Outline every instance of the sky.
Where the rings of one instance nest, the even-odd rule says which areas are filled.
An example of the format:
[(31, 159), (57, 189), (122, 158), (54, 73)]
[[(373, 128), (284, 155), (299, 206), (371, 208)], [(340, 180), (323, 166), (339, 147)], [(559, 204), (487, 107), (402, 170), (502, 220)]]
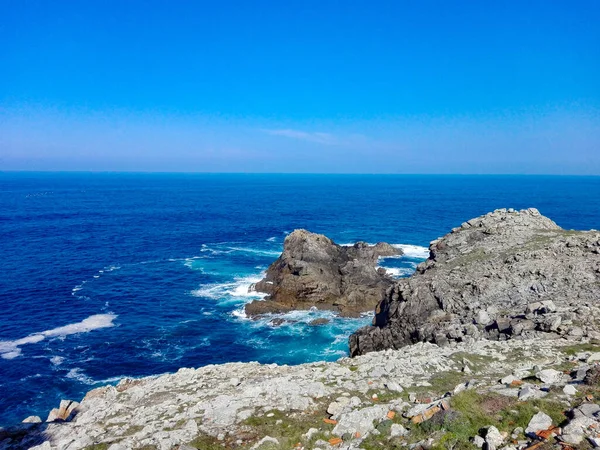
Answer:
[(459, 1), (312, 1), (220, 1), (0, 0), (0, 170), (373, 173), (483, 173), (600, 175), (600, 2), (595, 0)]

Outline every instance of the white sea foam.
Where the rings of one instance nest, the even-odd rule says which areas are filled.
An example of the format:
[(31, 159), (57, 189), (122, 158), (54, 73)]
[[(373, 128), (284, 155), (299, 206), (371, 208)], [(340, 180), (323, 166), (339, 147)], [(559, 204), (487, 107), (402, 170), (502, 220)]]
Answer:
[(24, 345), (37, 343), (47, 338), (63, 338), (72, 334), (83, 333), (102, 328), (113, 327), (113, 322), (117, 315), (113, 314), (98, 314), (89, 317), (80, 322), (29, 335), (20, 339), (9, 341), (0, 341), (0, 357), (7, 359), (12, 359), (18, 357), (21, 353), (20, 347)]
[(78, 381), (84, 384), (91, 385), (93, 385), (97, 383), (90, 377), (85, 374), (81, 368), (73, 368), (66, 374), (66, 378), (73, 379)]
[(191, 294), (197, 297), (205, 297), (221, 301), (226, 300), (255, 299), (259, 299), (264, 297), (264, 295), (255, 291), (250, 291), (250, 286), (255, 283), (261, 280), (261, 276), (252, 275), (251, 276), (236, 278), (233, 282), (205, 285), (191, 292)]
[(64, 362), (65, 358), (60, 356), (55, 356), (51, 358), (50, 357), (50, 361), (53, 365), (58, 366), (62, 364)]
[[(416, 245), (406, 244), (389, 244), (393, 247), (400, 249), (404, 252), (404, 255), (385, 257), (386, 258), (400, 258), (403, 256), (411, 258), (427, 259), (429, 256), (429, 249), (426, 247)], [(347, 247), (352, 247), (355, 243), (344, 243), (338, 245), (342, 246)], [(367, 245), (372, 246), (377, 244), (371, 243), (367, 243)]]
[(278, 256), (282, 253), (279, 251), (258, 249), (241, 247), (227, 247), (231, 250), (237, 252), (254, 254), (268, 256)]
[(378, 268), (382, 268), (386, 270), (386, 272), (393, 276), (394, 277), (402, 277), (410, 275), (415, 272), (413, 267), (409, 268), (400, 268), (392, 267), (378, 266)]
[(392, 244), (393, 247), (403, 250), (405, 256), (412, 258), (427, 259), (429, 256), (429, 249), (426, 247), (414, 245), (402, 244)]
[(271, 237), (266, 240), (269, 242), (274, 242), (278, 239), (275, 237)]

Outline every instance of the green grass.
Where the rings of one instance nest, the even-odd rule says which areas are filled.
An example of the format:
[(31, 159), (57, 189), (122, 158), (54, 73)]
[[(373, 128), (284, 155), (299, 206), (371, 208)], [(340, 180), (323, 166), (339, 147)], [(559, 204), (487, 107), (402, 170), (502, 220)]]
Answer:
[(187, 444), (188, 445), (197, 449), (202, 450), (223, 450), (224, 447), (221, 442), (214, 438), (210, 436), (204, 435), (200, 435), (195, 439)]
[(568, 355), (573, 356), (578, 353), (585, 352), (600, 352), (600, 344), (591, 342), (589, 343), (584, 343), (563, 347), (559, 350)]
[(517, 427), (526, 428), (532, 417), (540, 410), (551, 416), (555, 425), (561, 424), (565, 419), (564, 412), (565, 406), (555, 401), (540, 399), (524, 402), (520, 402), (513, 398), (490, 394), (480, 394), (472, 390), (460, 392), (451, 399), (451, 410), (455, 413), (447, 413), (446, 419), (434, 417), (428, 421), (411, 427), (409, 438), (413, 443), (435, 435), (440, 437), (434, 448), (441, 449), (475, 449), (474, 445), (469, 440), (479, 434), (481, 429), (491, 425), (495, 426), (501, 431), (511, 432)]
[[(255, 441), (256, 441), (267, 435), (277, 439), (279, 442), (279, 446), (273, 446), (274, 449), (290, 449), (300, 442), (306, 443), (302, 436), (311, 428), (315, 428), (321, 431), (311, 439), (311, 443), (319, 439), (329, 439), (324, 433), (333, 429), (334, 425), (324, 423), (323, 420), (327, 415), (324, 410), (315, 410), (312, 414), (300, 413), (302, 414), (286, 413), (277, 410), (273, 410), (259, 416), (252, 416), (244, 421), (244, 425), (248, 427), (250, 432), (255, 435)], [(270, 417), (267, 417), (268, 414), (274, 414)], [(209, 446), (208, 450), (213, 450)]]

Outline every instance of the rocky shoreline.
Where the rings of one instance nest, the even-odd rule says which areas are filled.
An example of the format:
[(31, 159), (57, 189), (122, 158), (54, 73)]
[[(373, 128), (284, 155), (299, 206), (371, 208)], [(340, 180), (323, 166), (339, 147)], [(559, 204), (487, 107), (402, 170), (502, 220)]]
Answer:
[(600, 443), (600, 406), (595, 403), (600, 393), (600, 344), (576, 341), (572, 338), (511, 340), (504, 342), (483, 340), (440, 347), (430, 343), (419, 343), (397, 350), (388, 350), (328, 363), (316, 363), (293, 366), (264, 365), (256, 363), (234, 363), (181, 370), (173, 374), (134, 380), (125, 378), (116, 386), (107, 386), (90, 391), (80, 404), (65, 403), (45, 423), (27, 423), (24, 428), (0, 431), (0, 449), (32, 448), (36, 450), (73, 449), (259, 449), (344, 449), (405, 448), (409, 449), (456, 448), (520, 449), (543, 445), (547, 448), (590, 448)]
[(32, 448), (36, 450), (213, 449), (411, 449), (560, 449), (600, 447), (600, 261), (600, 232), (565, 231), (535, 210), (498, 210), (467, 222), (430, 245), (430, 256), (409, 279), (395, 280), (376, 268), (377, 259), (397, 250), (386, 244), (340, 247), (324, 236), (298, 229), (287, 238), (284, 251), (256, 288), (270, 297), (249, 305), (249, 315), (316, 306), (348, 315), (377, 307), (373, 325), (359, 330), (349, 338), (352, 358), (293, 366), (234, 363), (180, 369), (177, 373), (140, 379), (124, 379), (116, 386), (107, 386), (90, 391), (80, 403), (64, 400), (45, 420), (29, 416), (21, 426), (0, 431), (0, 450)]

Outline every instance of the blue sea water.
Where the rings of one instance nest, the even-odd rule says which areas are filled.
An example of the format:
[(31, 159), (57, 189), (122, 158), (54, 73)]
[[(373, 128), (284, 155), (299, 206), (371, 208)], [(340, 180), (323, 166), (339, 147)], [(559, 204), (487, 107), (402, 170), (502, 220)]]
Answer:
[[(137, 377), (210, 364), (234, 361), (254, 361), (293, 364), (317, 360), (334, 360), (346, 354), (349, 333), (372, 320), (368, 316), (357, 319), (334, 318), (331, 313), (315, 311), (289, 313), (285, 324), (274, 328), (267, 319), (253, 321), (243, 317), (243, 304), (257, 297), (247, 289), (280, 253), (285, 235), (299, 227), (326, 234), (339, 243), (387, 241), (404, 247), (407, 256), (380, 261), (396, 276), (408, 276), (426, 255), (428, 243), (466, 220), (500, 207), (526, 208), (535, 207), (565, 228), (581, 229), (600, 228), (600, 177), (289, 175), (130, 174), (63, 173), (0, 173), (0, 426), (11, 425), (34, 413), (43, 416), (63, 398), (79, 399), (90, 389), (126, 376)], [(308, 322), (317, 317), (330, 317), (330, 324), (311, 327)]]

